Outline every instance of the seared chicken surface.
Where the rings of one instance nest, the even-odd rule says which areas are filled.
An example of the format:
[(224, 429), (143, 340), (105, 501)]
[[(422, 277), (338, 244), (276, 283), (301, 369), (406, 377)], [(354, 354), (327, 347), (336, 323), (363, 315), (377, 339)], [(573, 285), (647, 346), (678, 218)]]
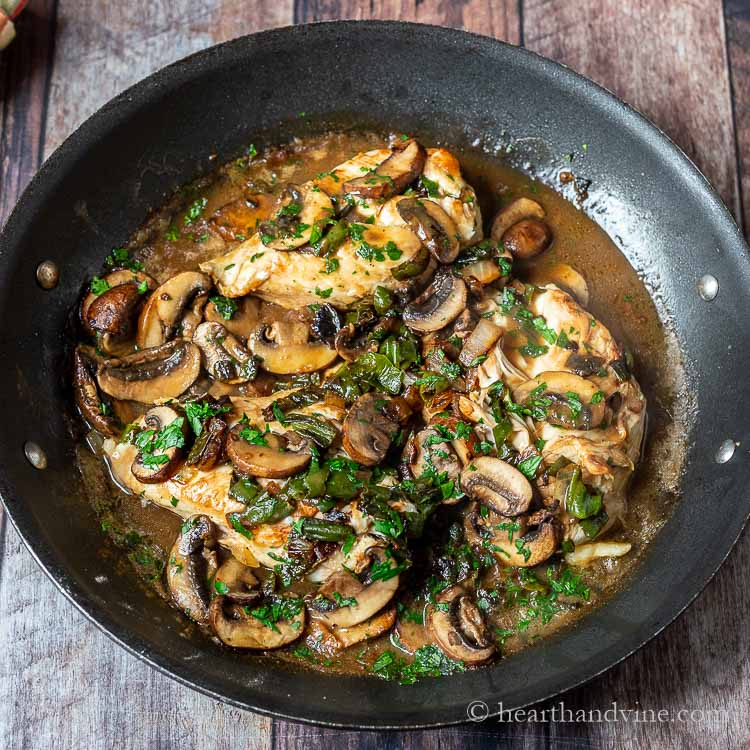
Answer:
[[(168, 561), (167, 584), (176, 605), (230, 647), (274, 649), (304, 638), (309, 647), (327, 656), (387, 632), (396, 624), (398, 596), (424, 606), (424, 637), (448, 659), (466, 666), (485, 664), (498, 654), (483, 612), (494, 605), (492, 591), (511, 575), (526, 586), (536, 573), (569, 564), (555, 581), (572, 598), (583, 590), (569, 571), (630, 551), (629, 543), (609, 539), (623, 523), (628, 481), (639, 459), (647, 405), (625, 354), (604, 324), (585, 311), (585, 281), (575, 296), (552, 283), (525, 284), (513, 277), (513, 261), (534, 259), (555, 240), (542, 203), (523, 197), (507, 202), (484, 233), (477, 197), (452, 153), (404, 138), (385, 148), (362, 152), (317, 177), (256, 201), (268, 209), (253, 231), (227, 253), (158, 284), (139, 270), (115, 269), (81, 301), (81, 325), (98, 346), (78, 346), (73, 381), (79, 410), (91, 427), (106, 436), (102, 449), (116, 482), (126, 490), (185, 519)], [(410, 632), (402, 616), (395, 626), (408, 651)], [(421, 541), (433, 533), (444, 537), (420, 548)]]

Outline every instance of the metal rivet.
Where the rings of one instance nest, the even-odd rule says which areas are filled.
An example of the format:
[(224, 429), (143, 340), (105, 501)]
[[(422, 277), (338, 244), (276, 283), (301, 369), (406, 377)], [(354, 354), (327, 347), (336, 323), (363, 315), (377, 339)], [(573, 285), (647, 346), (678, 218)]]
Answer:
[(717, 450), (715, 456), (715, 461), (720, 464), (727, 463), (733, 456), (738, 445), (733, 439), (728, 439), (723, 441)]
[(718, 295), (719, 287), (718, 280), (712, 274), (707, 274), (702, 276), (698, 283), (698, 290), (702, 299), (706, 301), (712, 301)]
[(39, 284), (43, 289), (48, 290), (54, 289), (57, 285), (59, 281), (59, 270), (57, 264), (49, 259), (39, 264), (36, 271), (36, 277)]
[(39, 445), (32, 441), (27, 441), (24, 445), (24, 452), (27, 459), (35, 469), (44, 470), (47, 466), (47, 457), (45, 452)]

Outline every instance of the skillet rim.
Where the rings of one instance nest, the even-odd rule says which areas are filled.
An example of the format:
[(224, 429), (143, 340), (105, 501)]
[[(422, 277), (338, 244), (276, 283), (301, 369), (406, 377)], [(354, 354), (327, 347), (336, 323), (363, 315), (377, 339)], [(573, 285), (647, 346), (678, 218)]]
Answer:
[[(609, 105), (621, 126), (629, 123), (639, 140), (655, 148), (662, 159), (675, 158), (686, 180), (698, 178), (702, 194), (718, 213), (715, 220), (731, 233), (746, 263), (750, 251), (732, 215), (704, 174), (673, 140), (641, 113), (608, 90), (565, 65), (551, 60), (531, 50), (472, 32), (427, 24), (398, 21), (362, 20), (338, 20), (284, 26), (238, 37), (191, 54), (156, 71), (114, 97), (76, 128), (48, 158), (30, 181), (0, 232), (0, 258), (13, 242), (8, 238), (34, 196), (36, 189), (50, 182), (69, 157), (86, 150), (92, 137), (112, 129), (108, 119), (115, 109), (158, 94), (158, 89), (172, 77), (190, 77), (191, 70), (199, 69), (203, 60), (215, 55), (220, 57), (235, 46), (280, 37), (311, 33), (322, 27), (338, 26), (345, 33), (362, 26), (384, 31), (404, 27), (439, 38), (440, 43), (472, 44), (482, 52), (499, 45), (513, 54), (528, 58), (530, 65), (541, 71), (549, 82), (559, 88), (567, 84), (578, 88), (585, 99)], [(274, 718), (326, 727), (368, 730), (415, 730), (460, 725), (468, 722), (465, 714), (445, 720), (390, 723), (386, 722), (356, 723), (311, 717), (300, 713), (277, 711), (236, 699), (195, 681), (188, 666), (172, 660), (128, 629), (119, 625), (106, 609), (92, 600), (65, 567), (57, 562), (51, 549), (41, 538), (34, 518), (17, 502), (4, 477), (0, 476), (0, 496), (9, 519), (34, 559), (54, 584), (79, 611), (118, 645), (164, 675), (219, 701)], [(750, 500), (748, 496), (742, 518), (730, 535), (731, 542), (691, 585), (691, 595), (673, 606), (671, 601), (661, 605), (657, 622), (640, 626), (647, 634), (638, 636), (613, 659), (608, 658), (581, 677), (514, 707), (521, 708), (547, 700), (586, 683), (622, 662), (658, 635), (692, 604), (703, 591), (732, 551), (750, 517)], [(500, 711), (489, 711), (482, 723), (492, 720)], [(17, 455), (8, 459), (25, 460), (20, 449)], [(463, 701), (456, 704), (461, 709), (467, 704)], [(618, 643), (625, 643), (628, 639), (625, 635)]]

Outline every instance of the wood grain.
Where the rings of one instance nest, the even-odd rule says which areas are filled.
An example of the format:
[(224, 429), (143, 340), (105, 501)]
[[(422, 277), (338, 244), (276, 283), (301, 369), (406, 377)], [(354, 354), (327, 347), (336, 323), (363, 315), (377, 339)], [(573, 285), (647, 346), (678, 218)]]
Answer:
[[(0, 58), (0, 112), (1, 222), (39, 163), (87, 116), (118, 92), (163, 65), (210, 44), (269, 26), (337, 18), (394, 18), (459, 27), (526, 45), (577, 69), (605, 85), (653, 118), (697, 161), (735, 211), (750, 192), (750, 16), (741, 2), (727, 1), (726, 40), (720, 0), (672, 3), (667, 0), (520, 0), (157, 0), (135, 14), (131, 4), (80, 0), (34, 0), (19, 21), (18, 39)], [(6, 646), (0, 665), (0, 746), (11, 748), (297, 748), (359, 747), (364, 748), (549, 748), (695, 747), (718, 748), (750, 746), (750, 625), (750, 591), (742, 579), (750, 564), (750, 535), (746, 532), (713, 582), (684, 616), (631, 659), (562, 698), (569, 709), (646, 708), (724, 710), (722, 722), (678, 721), (662, 724), (485, 724), (424, 733), (367, 733), (339, 732), (269, 720), (229, 708), (170, 681), (117, 648), (75, 610), (42, 575), (12, 529), (3, 530), (0, 565), (0, 637)], [(735, 142), (725, 44), (728, 40), (738, 137)]]

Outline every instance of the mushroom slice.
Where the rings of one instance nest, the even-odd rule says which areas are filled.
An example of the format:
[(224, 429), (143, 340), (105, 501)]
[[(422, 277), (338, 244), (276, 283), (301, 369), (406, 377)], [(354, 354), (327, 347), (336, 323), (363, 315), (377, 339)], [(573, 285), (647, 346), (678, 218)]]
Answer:
[(229, 301), (229, 306), (225, 305), (219, 309), (214, 301), (214, 297), (209, 298), (204, 309), (204, 317), (207, 322), (220, 323), (233, 335), (243, 340), (247, 340), (257, 328), (261, 318), (261, 309), (262, 303), (257, 297), (247, 296)]
[(546, 222), (537, 219), (529, 218), (518, 222), (505, 232), (502, 239), (503, 245), (515, 258), (528, 259), (535, 257), (548, 248), (552, 241), (552, 234)]
[(467, 297), (466, 284), (460, 277), (455, 276), (448, 268), (440, 268), (436, 274), (431, 284), (419, 296), (406, 306), (402, 316), (405, 324), (410, 328), (423, 333), (436, 331), (441, 329), (457, 318), (466, 307)]
[(97, 379), (102, 392), (121, 400), (131, 400), (146, 404), (177, 397), (193, 384), (200, 374), (201, 363), (200, 352), (197, 346), (183, 339), (178, 339), (160, 346), (140, 351), (122, 358), (107, 359), (98, 366)]
[(260, 649), (275, 649), (299, 639), (304, 630), (306, 612), (303, 600), (295, 596), (273, 596), (268, 598), (268, 602), (255, 607), (244, 604), (242, 598), (238, 601), (231, 595), (215, 597), (210, 606), (210, 624), (215, 634), (225, 645), (237, 648)]
[(220, 323), (214, 322), (204, 322), (197, 327), (192, 341), (201, 349), (206, 370), (216, 380), (230, 384), (244, 383), (254, 379), (257, 375), (257, 365), (251, 353), (241, 345), (239, 341)]
[(398, 142), (392, 147), (391, 154), (374, 170), (352, 180), (346, 182), (343, 187), (343, 193), (360, 198), (384, 199), (401, 192), (420, 175), (424, 167), (427, 155), (423, 146), (415, 140), (411, 139), (404, 142)]
[(380, 547), (372, 547), (368, 552), (373, 565), (357, 577), (346, 570), (335, 572), (321, 585), (316, 596), (310, 605), (319, 612), (319, 617), (328, 626), (335, 629), (342, 628), (350, 628), (364, 622), (385, 607), (393, 597), (398, 588), (399, 574), (384, 579), (380, 575), (376, 580), (372, 580), (374, 565), (386, 566), (393, 571), (394, 567), (388, 564), (385, 550)]
[(454, 221), (439, 204), (431, 200), (409, 197), (398, 200), (397, 211), (401, 217), (440, 263), (448, 264), (453, 262), (457, 256), (460, 248), (458, 230)]
[(523, 219), (532, 218), (540, 220), (545, 218), (545, 212), (543, 208), (537, 201), (525, 197), (521, 197), (514, 200), (498, 212), (493, 221), (491, 232), (491, 238), (496, 242), (501, 242), (506, 231)]
[[(146, 284), (147, 291), (153, 290), (157, 285), (153, 278), (140, 271), (132, 271), (121, 269), (110, 273), (104, 276), (102, 281), (106, 283), (107, 290), (126, 284), (131, 284), (136, 286)], [(93, 335), (94, 331), (89, 326), (88, 321), (88, 312), (90, 307), (101, 295), (90, 291), (84, 297), (81, 303), (80, 314), (80, 319), (87, 331)]]
[(256, 601), (261, 598), (260, 584), (252, 569), (239, 561), (235, 557), (230, 557), (223, 563), (214, 576), (214, 590), (221, 595), (229, 594), (235, 603), (243, 602), (247, 603)]
[(220, 460), (224, 449), (224, 441), (227, 430), (227, 424), (221, 419), (217, 417), (211, 417), (206, 421), (200, 434), (197, 438), (186, 460), (186, 464), (193, 466), (202, 471), (207, 471), (214, 467)]
[(136, 340), (139, 348), (144, 349), (160, 346), (178, 333), (178, 328), (183, 328), (179, 333), (186, 338), (191, 338), (193, 331), (200, 321), (208, 293), (213, 286), (209, 277), (199, 272), (188, 271), (177, 274), (162, 284), (151, 294), (140, 315)]
[(281, 320), (268, 325), (264, 323), (255, 332), (249, 342), (252, 352), (261, 359), (261, 367), (269, 372), (277, 374), (295, 374), (313, 372), (327, 367), (333, 363), (337, 357), (337, 351), (320, 341), (309, 342), (306, 334), (303, 341), (297, 331), (297, 327), (289, 327)]
[(486, 354), (497, 342), (503, 334), (503, 328), (484, 318), (481, 318), (474, 329), (464, 342), (458, 358), (459, 362), (466, 368), (481, 364), (475, 360)]
[(112, 287), (96, 297), (88, 307), (86, 317), (86, 323), (88, 328), (101, 335), (109, 335), (119, 339), (126, 338), (130, 333), (134, 317), (140, 304), (145, 300), (136, 283), (125, 283)]
[(548, 267), (534, 267), (527, 277), (528, 281), (537, 286), (552, 283), (573, 296), (581, 306), (587, 307), (589, 302), (589, 292), (588, 285), (583, 275), (571, 266), (564, 263), (558, 263)]
[(357, 399), (349, 411), (343, 425), (343, 447), (352, 459), (365, 466), (375, 466), (383, 460), (398, 430), (398, 424), (383, 412), (390, 402), (389, 398), (381, 394), (367, 393)]
[(602, 393), (594, 383), (576, 374), (562, 371), (545, 371), (515, 389), (513, 393), (516, 402), (526, 404), (530, 399), (534, 401), (535, 411), (543, 411), (545, 415), (544, 420), (552, 424), (571, 429), (589, 430), (598, 427), (604, 418), (605, 410), (605, 402)]
[(280, 435), (270, 432), (264, 433), (246, 424), (239, 423), (232, 428), (227, 438), (226, 452), (233, 465), (242, 473), (265, 478), (282, 478), (294, 475), (304, 470), (311, 461), (310, 442), (292, 431)]
[(339, 628), (335, 630), (335, 637), (340, 644), (342, 648), (347, 648), (363, 641), (377, 637), (384, 634), (393, 627), (396, 619), (396, 607), (393, 606), (378, 613), (364, 622), (349, 628)]
[[(164, 482), (175, 474), (181, 462), (187, 429), (185, 418), (179, 416), (175, 410), (165, 405), (155, 407), (148, 411), (141, 420), (141, 434), (147, 431), (154, 431), (149, 445), (152, 449), (147, 453), (141, 448), (131, 466), (131, 472), (139, 482), (148, 484)], [(172, 425), (176, 425), (166, 434), (159, 435), (160, 431)]]
[(334, 343), (336, 351), (343, 359), (350, 362), (369, 352), (376, 352), (379, 345), (377, 340), (371, 339), (366, 334), (356, 337), (356, 329), (353, 324), (349, 324), (338, 331), (335, 337)]
[(189, 518), (183, 523), (181, 531), (171, 550), (167, 568), (167, 583), (174, 603), (197, 623), (204, 624), (208, 621), (210, 596), (209, 583), (217, 568), (216, 550), (217, 546), (215, 526), (206, 515), (196, 515)]
[(78, 347), (73, 356), (73, 385), (76, 403), (84, 419), (95, 429), (107, 436), (117, 436), (121, 431), (121, 427), (117, 419), (110, 415), (112, 409), (102, 399), (93, 374), (94, 363)]
[(544, 509), (530, 516), (520, 516), (510, 521), (491, 511), (485, 515), (479, 514), (477, 506), (470, 506), (464, 520), (464, 528), (467, 540), (472, 544), (484, 549), (490, 549), (498, 562), (504, 565), (516, 567), (533, 567), (547, 560), (556, 550), (560, 536), (559, 526), (551, 512)]
[(323, 190), (315, 189), (314, 183), (306, 183), (301, 186), (289, 185), (282, 193), (273, 219), (259, 225), (258, 232), (264, 246), (278, 251), (293, 250), (309, 243), (314, 227), (322, 228), (335, 213), (331, 199)]
[(439, 646), (450, 658), (458, 660), (468, 665), (478, 665), (486, 662), (495, 654), (495, 645), (489, 640), (486, 627), (481, 612), (466, 590), (460, 585), (455, 585), (438, 594), (436, 605), (429, 606), (427, 612), (427, 626)]
[[(416, 434), (413, 443), (413, 453), (410, 463), (410, 468), (414, 476), (418, 478), (426, 472), (434, 472), (438, 475), (446, 473), (448, 479), (456, 479), (461, 471), (461, 464), (449, 440), (441, 436), (434, 427), (429, 427)], [(460, 498), (451, 498), (443, 504), (454, 504), (459, 502)]]
[(499, 514), (508, 517), (517, 516), (527, 511), (532, 500), (533, 494), (531, 485), (524, 475), (511, 465), (497, 458), (486, 456), (476, 458), (461, 474), (461, 486), (468, 495)]

